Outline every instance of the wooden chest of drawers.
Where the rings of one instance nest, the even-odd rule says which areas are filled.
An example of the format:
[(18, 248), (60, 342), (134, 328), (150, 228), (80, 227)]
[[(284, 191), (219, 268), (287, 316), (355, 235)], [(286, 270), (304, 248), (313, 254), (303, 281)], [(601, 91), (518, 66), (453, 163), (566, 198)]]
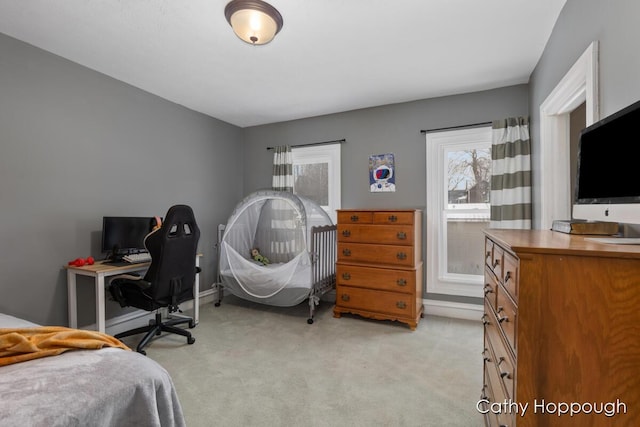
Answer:
[[(636, 426), (640, 417), (640, 246), (598, 244), (587, 241), (584, 237), (543, 230), (487, 230), (485, 242), (484, 333), (484, 378), (479, 410), (485, 413), (485, 423), (492, 426)], [(561, 412), (573, 408), (574, 414)]]
[(422, 215), (420, 210), (338, 210), (338, 254), (336, 266), (336, 304), (334, 308), (334, 317), (340, 317), (342, 313), (349, 313), (380, 320), (394, 320), (408, 324), (414, 331), (423, 313), (422, 296)]

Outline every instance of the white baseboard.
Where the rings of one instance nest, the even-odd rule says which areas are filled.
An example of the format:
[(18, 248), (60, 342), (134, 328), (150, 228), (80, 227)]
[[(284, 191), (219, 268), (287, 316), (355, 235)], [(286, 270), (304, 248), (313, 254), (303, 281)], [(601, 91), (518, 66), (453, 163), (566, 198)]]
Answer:
[[(455, 302), (423, 299), (425, 315), (431, 315), (469, 320), (480, 321), (485, 309), (481, 305)], [(138, 310), (106, 320), (106, 332), (112, 335), (143, 325), (150, 320), (154, 318), (154, 313), (141, 310)], [(214, 287), (199, 293), (199, 305), (209, 304), (218, 300), (218, 289)], [(181, 309), (186, 311), (193, 309), (193, 299), (181, 304)], [(96, 324), (92, 324), (82, 328), (96, 330)]]
[[(132, 312), (106, 320), (105, 325), (106, 333), (113, 335), (141, 326), (143, 326), (150, 320), (155, 319), (155, 313), (142, 310), (137, 310)], [(217, 288), (212, 288), (199, 293), (199, 305), (201, 306), (208, 303), (213, 303), (217, 298)], [(184, 302), (180, 306), (182, 311), (192, 310), (194, 305), (194, 300)], [(96, 323), (82, 327), (85, 329), (96, 330)]]
[(425, 315), (431, 315), (477, 321), (481, 321), (481, 318), (484, 312), (484, 309), (482, 305), (464, 303), (435, 300), (427, 300), (423, 300)]
[[(216, 288), (211, 288), (204, 291), (199, 292), (199, 305), (201, 306), (208, 303), (212, 303), (217, 297), (218, 291)], [(183, 303), (179, 306), (183, 310), (189, 310), (193, 309), (194, 304), (194, 300), (190, 300)]]
[(199, 303), (201, 306), (205, 304), (214, 302), (218, 297), (218, 289), (216, 288), (210, 288), (210, 289), (200, 292), (199, 297)]

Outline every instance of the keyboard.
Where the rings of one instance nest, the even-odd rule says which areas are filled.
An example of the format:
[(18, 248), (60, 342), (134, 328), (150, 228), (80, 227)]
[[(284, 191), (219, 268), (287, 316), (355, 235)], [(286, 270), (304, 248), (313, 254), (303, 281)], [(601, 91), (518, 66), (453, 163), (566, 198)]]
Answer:
[(125, 255), (123, 258), (125, 262), (132, 263), (142, 263), (149, 262), (151, 261), (151, 257), (149, 253), (147, 252), (140, 252), (142, 253), (137, 253)]

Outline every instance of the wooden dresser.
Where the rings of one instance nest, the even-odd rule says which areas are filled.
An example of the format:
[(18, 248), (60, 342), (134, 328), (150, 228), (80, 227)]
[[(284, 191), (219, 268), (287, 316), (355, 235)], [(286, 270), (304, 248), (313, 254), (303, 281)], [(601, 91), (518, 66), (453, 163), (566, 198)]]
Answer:
[[(640, 246), (602, 244), (590, 242), (583, 237), (544, 230), (486, 230), (485, 253), (484, 378), (479, 410), (486, 412), (485, 421), (488, 426), (640, 426)], [(576, 414), (562, 413), (573, 409)]]
[(336, 267), (336, 304), (334, 308), (334, 317), (341, 317), (341, 313), (349, 313), (380, 320), (394, 320), (408, 324), (411, 330), (415, 330), (423, 312), (422, 295), (423, 282), (422, 263), (422, 212), (418, 210), (339, 210), (337, 230), (338, 234), (338, 253)]

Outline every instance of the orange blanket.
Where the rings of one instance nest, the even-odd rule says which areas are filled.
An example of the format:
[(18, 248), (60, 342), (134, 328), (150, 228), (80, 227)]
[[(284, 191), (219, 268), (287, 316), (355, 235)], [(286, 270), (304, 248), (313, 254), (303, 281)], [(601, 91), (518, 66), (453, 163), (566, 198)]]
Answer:
[(69, 350), (88, 349), (98, 349), (106, 347), (115, 347), (130, 350), (127, 346), (117, 339), (109, 335), (100, 332), (52, 326), (45, 326), (41, 327), (21, 328), (0, 328), (0, 366), (2, 366), (43, 357), (57, 355)]

